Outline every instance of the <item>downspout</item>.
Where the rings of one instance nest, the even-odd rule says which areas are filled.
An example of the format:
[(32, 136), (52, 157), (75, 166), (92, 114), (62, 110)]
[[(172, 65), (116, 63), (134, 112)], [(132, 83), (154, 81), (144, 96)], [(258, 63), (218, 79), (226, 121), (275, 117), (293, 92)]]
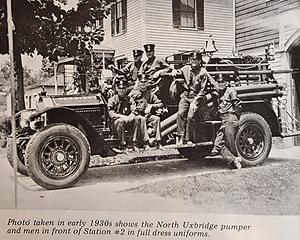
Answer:
[(233, 49), (235, 53), (236, 49), (236, 10), (235, 8), (236, 4), (236, 0), (233, 0)]
[(148, 0), (141, 0), (141, 45), (142, 45), (146, 44), (147, 40), (146, 33), (147, 32), (146, 27), (146, 1)]

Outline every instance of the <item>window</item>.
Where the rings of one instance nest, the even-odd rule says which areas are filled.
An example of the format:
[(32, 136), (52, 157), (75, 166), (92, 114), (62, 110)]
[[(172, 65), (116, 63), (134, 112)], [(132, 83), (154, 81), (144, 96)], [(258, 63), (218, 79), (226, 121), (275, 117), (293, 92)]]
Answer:
[(127, 0), (118, 0), (112, 5), (111, 14), (111, 32), (112, 36), (117, 35), (126, 31), (127, 25)]
[(183, 28), (200, 29), (204, 29), (204, 0), (174, 0), (172, 1), (173, 15), (173, 26), (176, 28)]
[[(189, 58), (189, 54), (187, 53), (181, 53), (174, 55), (174, 65), (175, 69), (181, 68), (182, 67), (187, 63)], [(185, 50), (184, 52), (186, 52)]]

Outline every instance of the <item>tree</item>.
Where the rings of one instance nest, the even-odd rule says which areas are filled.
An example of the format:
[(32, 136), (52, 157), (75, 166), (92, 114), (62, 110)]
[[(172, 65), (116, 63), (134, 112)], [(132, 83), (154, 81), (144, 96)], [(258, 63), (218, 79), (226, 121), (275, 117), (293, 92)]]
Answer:
[[(35, 73), (31, 70), (24, 67), (23, 72), (24, 86), (28, 86), (39, 83), (43, 78), (41, 77), (43, 76), (42, 73)], [(1, 88), (5, 88), (10, 86), (10, 80), (11, 72), (10, 63), (7, 61), (6, 61), (0, 69), (0, 91), (1, 89)]]
[[(74, 36), (78, 35), (78, 26), (90, 26), (95, 19), (99, 19), (105, 17), (109, 14), (109, 4), (113, 1), (105, 0), (79, 0), (77, 10), (72, 9), (68, 11), (63, 10), (56, 0), (12, 0), (12, 7), (14, 26), (14, 57), (17, 82), (17, 93), (16, 95), (18, 104), (17, 109), (18, 111), (25, 108), (24, 95), (24, 72), (21, 58), (21, 54), (27, 54), (31, 55), (35, 52), (44, 57), (51, 57), (54, 51), (60, 50), (61, 53), (68, 55), (73, 55), (72, 48), (65, 48)], [(6, 54), (8, 51), (6, 1), (0, 1), (0, 54)], [(80, 35), (77, 39), (84, 39)], [(66, 0), (60, 0), (60, 2), (66, 2)]]

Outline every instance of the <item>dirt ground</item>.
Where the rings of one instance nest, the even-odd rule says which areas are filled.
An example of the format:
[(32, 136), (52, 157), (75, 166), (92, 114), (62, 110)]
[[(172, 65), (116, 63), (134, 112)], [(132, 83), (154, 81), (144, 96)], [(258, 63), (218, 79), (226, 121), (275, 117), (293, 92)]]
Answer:
[(129, 191), (131, 192), (154, 193), (165, 198), (172, 198), (181, 199), (196, 205), (202, 213), (208, 213), (254, 214), (265, 215), (300, 215), (300, 160), (294, 160), (275, 165), (263, 166), (243, 169), (239, 170), (227, 171), (175, 179), (144, 185)]

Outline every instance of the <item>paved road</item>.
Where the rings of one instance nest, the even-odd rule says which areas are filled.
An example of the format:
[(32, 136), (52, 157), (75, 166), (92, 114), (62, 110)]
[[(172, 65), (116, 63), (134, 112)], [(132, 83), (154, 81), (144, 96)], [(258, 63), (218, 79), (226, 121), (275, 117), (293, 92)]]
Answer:
[[(159, 197), (153, 194), (147, 194), (129, 193), (123, 191), (141, 185), (168, 179), (204, 174), (223, 171), (240, 171), (238, 170), (229, 170), (219, 158), (208, 158), (201, 161), (189, 161), (186, 159), (170, 159), (114, 166), (96, 167), (90, 168), (85, 176), (73, 188), (52, 191), (46, 190), (36, 185), (30, 178), (18, 175), (18, 209), (51, 209), (55, 210), (66, 209), (83, 210), (148, 211), (172, 211), (194, 212), (198, 210), (196, 206), (184, 201)], [(8, 165), (3, 149), (0, 155), (0, 174), (1, 178), (0, 185), (0, 191), (1, 195), (0, 204), (0, 208), (5, 209), (13, 209), (14, 186), (13, 181), (13, 169)], [(286, 161), (300, 159), (300, 147), (294, 147), (294, 148), (278, 150), (272, 150), (270, 156), (264, 165), (280, 164)]]

